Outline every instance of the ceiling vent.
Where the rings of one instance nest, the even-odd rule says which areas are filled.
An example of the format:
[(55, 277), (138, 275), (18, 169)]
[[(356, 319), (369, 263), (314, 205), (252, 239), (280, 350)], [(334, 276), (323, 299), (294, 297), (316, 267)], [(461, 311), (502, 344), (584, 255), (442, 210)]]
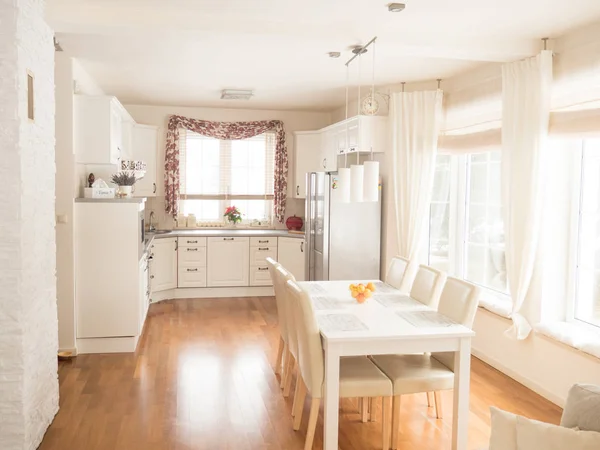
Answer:
[(226, 100), (250, 100), (253, 96), (253, 90), (245, 90), (227, 89), (223, 89), (221, 95), (221, 99)]

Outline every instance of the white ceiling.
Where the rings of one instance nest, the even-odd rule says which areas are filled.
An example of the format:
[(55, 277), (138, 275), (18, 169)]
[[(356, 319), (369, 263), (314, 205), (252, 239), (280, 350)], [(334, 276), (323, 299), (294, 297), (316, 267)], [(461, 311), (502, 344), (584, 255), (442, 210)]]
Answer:
[[(264, 109), (330, 110), (343, 104), (346, 73), (344, 63), (351, 55), (349, 47), (364, 43), (378, 35), (376, 51), (376, 84), (381, 85), (449, 77), (487, 62), (509, 61), (533, 54), (540, 48), (540, 37), (556, 37), (574, 28), (600, 19), (600, 0), (406, 0), (406, 10), (401, 13), (388, 13), (386, 0), (48, 0), (47, 17), (65, 52), (77, 58), (107, 93), (117, 96), (123, 103), (194, 106), (240, 107)], [(220, 91), (226, 88), (252, 88), (256, 96), (248, 102), (220, 100)], [(362, 60), (362, 81), (369, 85), (372, 74), (372, 55), (371, 51)], [(353, 65), (350, 78), (354, 85), (358, 79), (358, 65)], [(329, 59), (328, 51), (342, 51), (341, 59)]]

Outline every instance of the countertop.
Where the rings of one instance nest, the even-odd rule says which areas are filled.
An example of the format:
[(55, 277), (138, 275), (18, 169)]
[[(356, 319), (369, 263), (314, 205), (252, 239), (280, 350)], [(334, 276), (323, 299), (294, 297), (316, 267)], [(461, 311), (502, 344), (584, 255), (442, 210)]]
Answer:
[(131, 198), (76, 198), (73, 200), (77, 203), (142, 203), (146, 201), (146, 198), (140, 197), (135, 197)]
[(178, 237), (286, 237), (304, 239), (304, 233), (290, 233), (286, 230), (260, 229), (217, 229), (195, 230), (178, 229), (166, 232), (162, 232), (158, 234), (153, 232), (146, 232), (146, 239), (145, 243), (146, 249), (154, 239)]

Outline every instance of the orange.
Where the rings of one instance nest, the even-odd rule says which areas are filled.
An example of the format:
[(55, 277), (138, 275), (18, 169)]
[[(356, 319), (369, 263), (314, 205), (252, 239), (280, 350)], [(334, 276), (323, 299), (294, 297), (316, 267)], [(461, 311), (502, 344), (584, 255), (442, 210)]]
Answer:
[(357, 302), (361, 304), (365, 302), (366, 300), (365, 295), (363, 294), (358, 294), (358, 296), (356, 298)]
[(364, 293), (365, 291), (365, 286), (363, 284), (359, 284), (357, 289), (359, 293)]
[(372, 295), (372, 293), (370, 289), (366, 289), (364, 293), (364, 295), (366, 298), (370, 298)]
[(351, 294), (353, 298), (358, 298), (356, 297), (360, 294), (355, 290), (354, 289), (351, 293)]
[(370, 281), (367, 285), (367, 289), (368, 289), (373, 292), (375, 291), (375, 287), (373, 283), (371, 282)]

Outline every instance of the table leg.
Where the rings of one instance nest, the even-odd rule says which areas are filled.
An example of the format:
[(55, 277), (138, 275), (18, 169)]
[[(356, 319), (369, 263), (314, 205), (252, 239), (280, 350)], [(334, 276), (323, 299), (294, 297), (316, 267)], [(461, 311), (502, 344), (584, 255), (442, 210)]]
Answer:
[(338, 450), (339, 392), (339, 382), (340, 360), (339, 352), (333, 346), (325, 344), (325, 370), (324, 413), (324, 450)]
[(459, 351), (455, 352), (454, 367), (455, 378), (454, 385), (453, 419), (452, 450), (466, 450), (468, 441), (469, 402), (470, 376), (471, 348), (471, 338), (461, 338)]

